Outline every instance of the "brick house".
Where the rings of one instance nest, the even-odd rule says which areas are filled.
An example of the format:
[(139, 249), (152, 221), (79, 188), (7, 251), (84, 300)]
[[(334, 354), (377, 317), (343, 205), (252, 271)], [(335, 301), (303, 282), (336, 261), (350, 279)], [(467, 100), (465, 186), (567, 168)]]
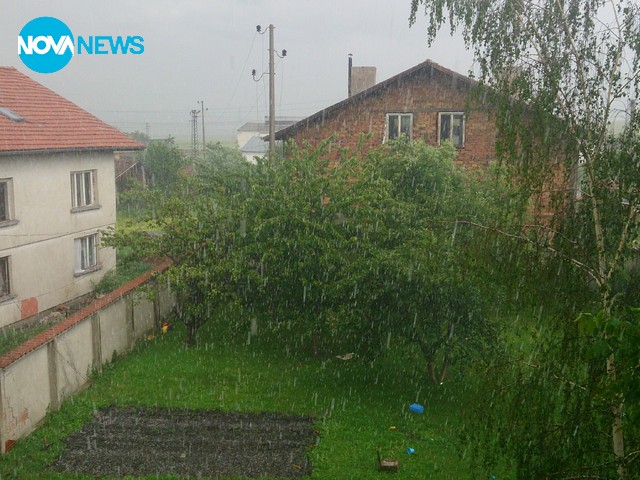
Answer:
[(100, 246), (100, 231), (115, 225), (116, 205), (114, 151), (142, 150), (143, 146), (66, 99), (48, 89), (12, 67), (0, 67), (0, 328), (9, 325), (91, 292), (94, 286), (115, 263), (115, 250)]
[(470, 95), (471, 89), (476, 85), (475, 81), (428, 60), (403, 72), (370, 87), (316, 113), (276, 133), (276, 140), (293, 140), (299, 145), (306, 141), (314, 145), (333, 135), (340, 146), (355, 148), (361, 134), (371, 135), (365, 146), (365, 151), (376, 147), (403, 134), (414, 140), (420, 139), (431, 145), (438, 145), (445, 140), (451, 140), (458, 149), (457, 163), (461, 165), (472, 167), (486, 166), (495, 156), (495, 124), (486, 108), (471, 108)]

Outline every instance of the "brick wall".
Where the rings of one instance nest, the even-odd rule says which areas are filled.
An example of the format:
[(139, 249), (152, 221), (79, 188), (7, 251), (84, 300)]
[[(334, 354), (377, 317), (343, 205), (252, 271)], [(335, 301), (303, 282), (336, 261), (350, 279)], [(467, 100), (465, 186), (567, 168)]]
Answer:
[(466, 112), (465, 145), (459, 148), (457, 160), (458, 164), (470, 167), (486, 166), (490, 160), (495, 159), (495, 125), (486, 110), (472, 107), (469, 101), (470, 84), (456, 77), (434, 69), (424, 69), (390, 83), (367, 94), (356, 97), (324, 115), (320, 114), (318, 119), (310, 120), (306, 127), (296, 130), (292, 138), (301, 146), (305, 141), (315, 145), (333, 135), (340, 146), (355, 149), (361, 134), (371, 135), (365, 147), (365, 151), (380, 145), (385, 141), (386, 113), (413, 113), (413, 138), (422, 140), (431, 145), (438, 145), (438, 113), (459, 111)]

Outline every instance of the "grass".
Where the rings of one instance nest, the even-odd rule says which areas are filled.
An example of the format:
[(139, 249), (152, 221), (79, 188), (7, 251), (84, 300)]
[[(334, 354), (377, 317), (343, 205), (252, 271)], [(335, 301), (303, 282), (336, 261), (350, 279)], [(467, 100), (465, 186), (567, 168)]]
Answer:
[(0, 356), (5, 354), (14, 348), (20, 345), (29, 339), (47, 329), (50, 325), (37, 324), (29, 327), (19, 328), (5, 327), (0, 332)]
[[(463, 383), (452, 382), (441, 386), (433, 386), (425, 382), (420, 370), (414, 367), (402, 351), (390, 350), (374, 360), (359, 358), (343, 362), (333, 357), (311, 358), (292, 347), (287, 355), (280, 339), (268, 335), (255, 337), (248, 343), (246, 335), (232, 335), (212, 322), (204, 328), (198, 345), (189, 349), (184, 346), (185, 331), (179, 328), (138, 345), (131, 354), (107, 366), (101, 375), (94, 375), (89, 389), (64, 402), (60, 411), (51, 413), (40, 428), (27, 438), (19, 440), (11, 452), (0, 459), (0, 479), (84, 479), (89, 477), (48, 472), (47, 468), (63, 451), (65, 437), (88, 421), (96, 409), (111, 405), (134, 406), (153, 406), (247, 412), (273, 411), (313, 415), (320, 434), (319, 444), (308, 452), (314, 466), (313, 479), (379, 479), (384, 474), (376, 470), (376, 451), (380, 450), (383, 457), (400, 459), (400, 471), (396, 478), (413, 479), (459, 479), (472, 478), (469, 466), (460, 456), (458, 435), (467, 402)], [(416, 401), (425, 405), (425, 414), (411, 414), (407, 406)], [(407, 447), (415, 448), (415, 455), (406, 454)]]

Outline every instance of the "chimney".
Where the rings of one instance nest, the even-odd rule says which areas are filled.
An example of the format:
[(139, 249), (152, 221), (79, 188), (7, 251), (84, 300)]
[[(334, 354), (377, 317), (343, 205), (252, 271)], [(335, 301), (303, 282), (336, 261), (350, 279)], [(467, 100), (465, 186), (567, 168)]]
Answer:
[(352, 56), (353, 56), (350, 52), (348, 55), (348, 98), (352, 96)]
[(352, 64), (352, 54), (349, 54), (348, 61), (348, 97), (355, 95), (375, 85), (376, 83), (376, 67), (354, 67)]

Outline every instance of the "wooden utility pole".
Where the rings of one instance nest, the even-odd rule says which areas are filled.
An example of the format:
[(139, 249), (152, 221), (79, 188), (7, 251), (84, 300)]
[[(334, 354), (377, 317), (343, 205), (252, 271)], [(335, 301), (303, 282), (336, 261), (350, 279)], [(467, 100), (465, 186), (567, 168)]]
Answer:
[(274, 57), (275, 55), (274, 44), (274, 27), (271, 23), (268, 28), (269, 28), (269, 159), (273, 158), (275, 154), (275, 77)]
[(204, 102), (202, 99), (199, 103), (201, 104), (202, 128), (202, 138), (203, 152), (207, 151), (206, 150), (205, 131), (205, 111)]
[[(275, 52), (274, 43), (274, 28), (273, 24), (268, 25), (269, 35), (269, 68), (268, 72), (269, 78), (269, 157), (273, 158), (275, 151), (275, 61), (275, 54), (282, 58), (286, 57), (287, 51), (283, 49), (281, 55)], [(252, 69), (252, 74), (254, 81), (258, 81), (263, 77), (264, 73), (256, 80), (256, 70)], [(260, 25), (256, 25), (256, 29), (259, 34), (264, 34)]]

